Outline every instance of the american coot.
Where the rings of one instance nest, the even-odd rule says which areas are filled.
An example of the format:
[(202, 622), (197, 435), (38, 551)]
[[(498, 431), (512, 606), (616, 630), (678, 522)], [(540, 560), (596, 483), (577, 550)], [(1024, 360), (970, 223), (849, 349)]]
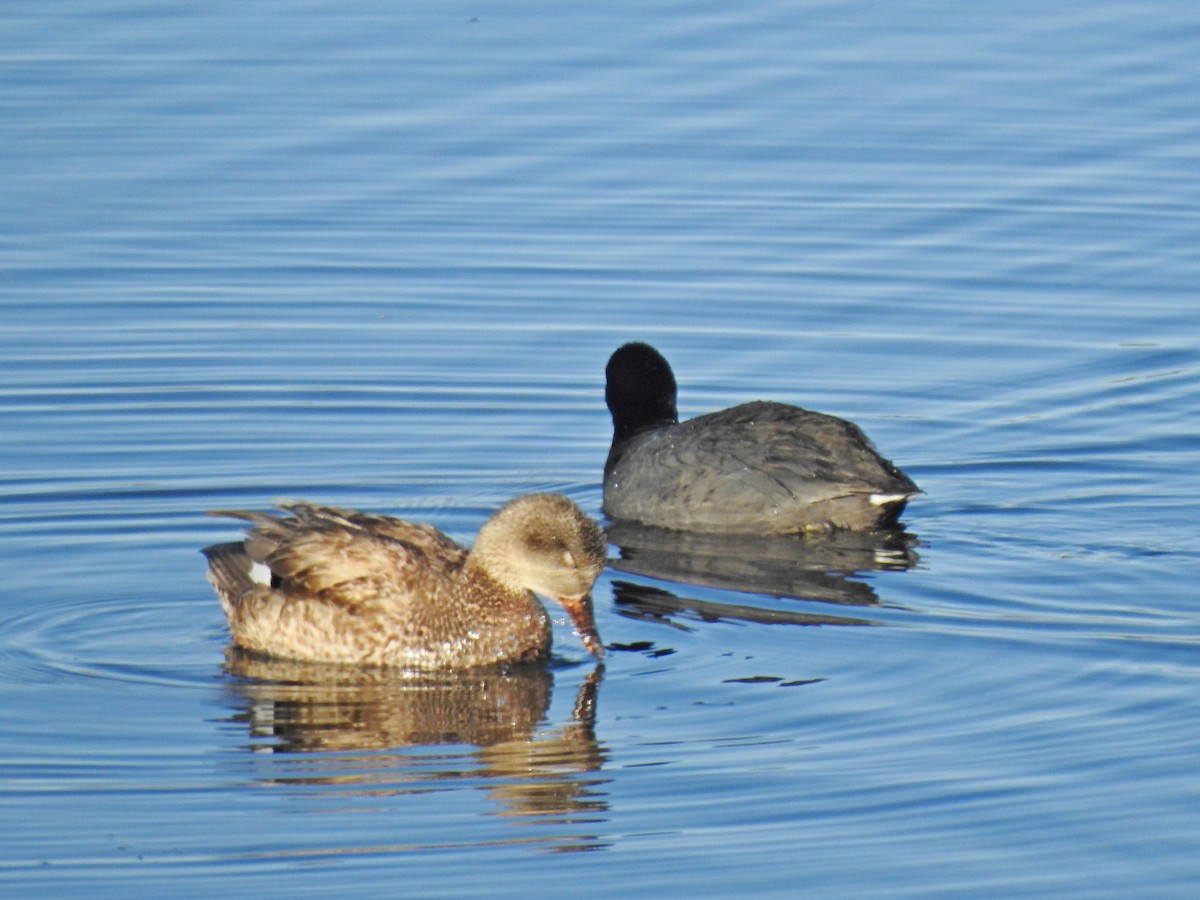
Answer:
[(235, 645), (267, 655), (303, 661), (388, 665), (422, 669), (463, 668), (546, 657), (552, 634), (547, 614), (532, 592), (556, 599), (567, 610), (586, 647), (598, 657), (604, 653), (594, 621), (590, 591), (605, 563), (607, 550), (602, 530), (569, 499), (553, 494), (534, 494), (508, 502), (484, 524), (470, 552), (434, 528), (380, 515), (300, 503), (281, 506), (287, 515), (251, 512), (213, 512), (252, 522), (246, 540), (207, 547), (208, 577), (220, 597)]
[(783, 534), (833, 528), (865, 529), (895, 525), (909, 498), (921, 492), (914, 481), (878, 453), (859, 427), (839, 418), (780, 403), (756, 401), (678, 423), (675, 378), (665, 358), (646, 343), (628, 343), (615, 351), (607, 364), (606, 400), (614, 422), (614, 437), (605, 467), (603, 512), (611, 518), (688, 531), (752, 534)]

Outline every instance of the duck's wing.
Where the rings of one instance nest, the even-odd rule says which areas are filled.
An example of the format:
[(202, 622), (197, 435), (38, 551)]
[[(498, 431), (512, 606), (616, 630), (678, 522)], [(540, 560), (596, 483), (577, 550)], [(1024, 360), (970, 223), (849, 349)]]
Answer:
[[(466, 557), (463, 548), (433, 528), (355, 511), (297, 503), (280, 507), (291, 515), (221, 510), (211, 514), (243, 519), (253, 524), (242, 544), (244, 556), (261, 567), (248, 575), (256, 587), (269, 587), (273, 593), (326, 601), (353, 607), (386, 596), (393, 598), (435, 593), (430, 584), (458, 569)], [(222, 570), (250, 569), (228, 553), (209, 554), (211, 579), (215, 554)], [(226, 579), (231, 584), (237, 584), (236, 576)], [(265, 572), (269, 572), (269, 584), (264, 583)]]
[(456, 571), (463, 561), (467, 550), (430, 524), (411, 522), (388, 516), (327, 506), (320, 506), (304, 503), (291, 503), (280, 507), (307, 523), (317, 523), (322, 527), (334, 526), (344, 529), (349, 533), (400, 542), (421, 552), (426, 564), (438, 572)]

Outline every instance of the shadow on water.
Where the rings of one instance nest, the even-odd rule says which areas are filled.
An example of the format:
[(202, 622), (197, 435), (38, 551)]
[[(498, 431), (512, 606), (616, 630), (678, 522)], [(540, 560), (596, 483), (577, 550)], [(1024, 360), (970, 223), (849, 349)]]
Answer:
[[(235, 710), (231, 720), (245, 725), (253, 741), (248, 749), (288, 763), (259, 778), (262, 783), (337, 786), (342, 793), (376, 797), (482, 785), (503, 816), (520, 822), (545, 821), (569, 827), (604, 821), (609, 806), (600, 788), (608, 779), (587, 776), (602, 770), (606, 756), (595, 735), (596, 704), (604, 667), (600, 664), (580, 682), (569, 723), (551, 730), (545, 723), (554, 684), (554, 673), (544, 664), (524, 664), (492, 669), (440, 672), (416, 672), (383, 668), (310, 664), (268, 659), (230, 647), (226, 663)], [(544, 839), (556, 852), (604, 849), (597, 835), (557, 833)]]
[[(816, 536), (753, 536), (701, 534), (666, 530), (627, 522), (613, 522), (607, 528), (608, 540), (618, 548), (619, 556), (608, 563), (611, 568), (631, 574), (704, 587), (853, 606), (877, 606), (881, 602), (872, 585), (851, 576), (871, 571), (900, 571), (914, 567), (920, 560), (914, 548), (920, 543), (916, 536), (901, 530), (883, 530), (864, 532), (838, 531)], [(627, 603), (635, 602), (634, 592), (626, 589)], [(735, 613), (731, 618), (749, 618)]]

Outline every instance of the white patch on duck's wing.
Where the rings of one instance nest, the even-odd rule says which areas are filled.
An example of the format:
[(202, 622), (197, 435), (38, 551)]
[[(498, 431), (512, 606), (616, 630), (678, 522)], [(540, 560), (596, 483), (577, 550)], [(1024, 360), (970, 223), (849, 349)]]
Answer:
[(912, 495), (908, 493), (892, 494), (885, 494), (875, 493), (868, 496), (869, 500), (872, 505), (881, 506), (909, 499)]
[(271, 585), (272, 575), (271, 571), (265, 563), (254, 561), (251, 564), (248, 574), (249, 579), (257, 584), (269, 587)]

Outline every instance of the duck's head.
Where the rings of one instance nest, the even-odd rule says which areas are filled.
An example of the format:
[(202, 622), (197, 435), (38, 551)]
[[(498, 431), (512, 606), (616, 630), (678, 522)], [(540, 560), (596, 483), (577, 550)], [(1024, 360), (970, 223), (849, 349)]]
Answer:
[(595, 623), (591, 597), (592, 586), (604, 567), (607, 557), (607, 544), (602, 529), (569, 499), (558, 494), (533, 494), (512, 500), (494, 514), (479, 532), (471, 557), (493, 577), (515, 589), (531, 591), (559, 602), (567, 611), (584, 644), (594, 656), (603, 656), (603, 648)]
[(615, 438), (622, 439), (630, 437), (648, 428), (676, 423), (678, 419), (676, 404), (677, 385), (668, 361), (655, 349), (646, 343), (635, 342), (623, 345), (612, 354), (606, 368), (606, 402), (613, 419)]

